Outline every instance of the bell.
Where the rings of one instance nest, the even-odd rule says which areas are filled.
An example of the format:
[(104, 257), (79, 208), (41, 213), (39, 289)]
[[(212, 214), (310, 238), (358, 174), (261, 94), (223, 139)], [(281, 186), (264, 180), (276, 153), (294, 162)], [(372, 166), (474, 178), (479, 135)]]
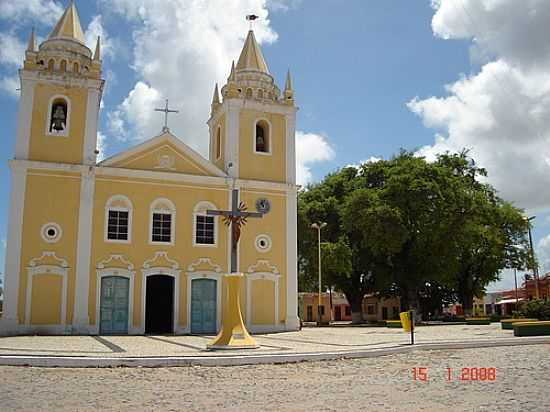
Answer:
[(219, 333), (207, 346), (207, 350), (255, 349), (259, 347), (255, 340), (249, 334), (244, 324), (240, 307), (240, 290), (241, 280), (243, 277), (243, 273), (226, 274), (223, 279), (224, 285), (227, 292), (227, 298), (223, 304), (222, 327)]

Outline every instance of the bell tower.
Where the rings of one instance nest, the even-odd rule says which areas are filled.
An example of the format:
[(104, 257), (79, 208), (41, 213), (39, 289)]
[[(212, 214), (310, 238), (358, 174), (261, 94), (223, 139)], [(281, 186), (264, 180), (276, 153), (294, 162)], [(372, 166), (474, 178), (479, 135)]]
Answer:
[(30, 36), (23, 67), (20, 71), (21, 89), (15, 158), (21, 160), (92, 165), (96, 164), (97, 125), (100, 101), (104, 82), (101, 77), (100, 39), (98, 39), (94, 55), (85, 44), (84, 36), (75, 4), (71, 1), (57, 24), (46, 40), (37, 47), (34, 29)]
[(294, 95), (290, 73), (287, 74), (285, 89), (282, 94), (271, 75), (261, 50), (256, 40), (254, 33), (251, 29), (246, 38), (244, 46), (236, 65), (233, 62), (227, 83), (221, 88), (221, 98), (217, 84), (215, 87), (209, 124), (210, 134), (210, 160), (233, 177), (250, 180), (295, 184), (295, 122), (297, 109), (294, 104)]

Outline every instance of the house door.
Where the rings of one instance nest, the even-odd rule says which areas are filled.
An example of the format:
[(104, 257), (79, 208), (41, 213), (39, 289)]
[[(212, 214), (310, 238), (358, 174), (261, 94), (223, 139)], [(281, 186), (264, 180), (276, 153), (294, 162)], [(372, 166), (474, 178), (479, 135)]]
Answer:
[(386, 307), (382, 307), (382, 318), (383, 320), (387, 320), (388, 318), (388, 308)]
[(121, 277), (109, 276), (111, 277), (102, 277), (101, 282), (100, 309), (100, 334), (128, 334), (128, 314), (129, 292), (129, 278)]
[(313, 320), (313, 307), (310, 305), (308, 305), (307, 308), (307, 322), (312, 322)]
[(216, 334), (217, 293), (217, 281), (212, 279), (192, 279), (191, 296), (191, 334)]
[(341, 321), (341, 306), (337, 305), (339, 306), (335, 306), (335, 320), (337, 321)]
[(146, 284), (145, 334), (168, 334), (173, 333), (174, 317), (174, 277), (165, 275), (153, 275), (147, 277)]

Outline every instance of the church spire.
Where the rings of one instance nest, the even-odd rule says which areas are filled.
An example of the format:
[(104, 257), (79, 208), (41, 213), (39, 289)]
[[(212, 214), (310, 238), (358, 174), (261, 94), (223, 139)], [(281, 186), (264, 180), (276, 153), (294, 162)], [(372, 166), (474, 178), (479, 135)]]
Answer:
[(29, 38), (27, 49), (28, 52), (35, 52), (36, 50), (36, 40), (35, 31), (34, 27), (33, 27), (31, 32)]
[(253, 30), (249, 30), (244, 46), (238, 61), (236, 68), (238, 70), (256, 70), (264, 73), (269, 74), (268, 68), (260, 48), (256, 40)]
[(82, 44), (85, 44), (85, 39), (76, 7), (73, 0), (71, 0), (69, 4), (54, 29), (49, 35), (48, 39), (68, 39), (75, 40)]
[(236, 62), (232, 61), (232, 65), (229, 78), (228, 79), (229, 82), (233, 82), (236, 81), (235, 68), (235, 63)]
[(219, 106), (221, 104), (220, 101), (218, 85), (216, 82), (215, 87), (212, 102), (211, 107), (213, 113)]
[(96, 45), (95, 52), (93, 58), (94, 61), (100, 61), (101, 59), (101, 49), (100, 36), (98, 36)]
[(293, 89), (292, 81), (291, 77), (290, 68), (287, 72), (287, 75), (285, 85), (285, 92), (288, 91), (292, 91)]

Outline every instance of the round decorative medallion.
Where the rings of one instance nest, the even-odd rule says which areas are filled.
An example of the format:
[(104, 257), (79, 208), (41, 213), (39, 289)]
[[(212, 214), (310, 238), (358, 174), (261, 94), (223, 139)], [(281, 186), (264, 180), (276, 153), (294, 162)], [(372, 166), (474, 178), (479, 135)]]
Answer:
[(265, 214), (269, 212), (271, 208), (271, 205), (269, 200), (264, 198), (261, 198), (256, 201), (256, 210), (261, 213), (263, 213)]
[(263, 234), (256, 236), (255, 245), (255, 246), (258, 252), (264, 253), (268, 252), (271, 248), (272, 247), (272, 243), (271, 239), (268, 235), (264, 234)]
[(60, 226), (56, 223), (50, 222), (42, 226), (40, 234), (44, 241), (48, 243), (57, 243), (60, 239), (62, 235), (62, 230)]

